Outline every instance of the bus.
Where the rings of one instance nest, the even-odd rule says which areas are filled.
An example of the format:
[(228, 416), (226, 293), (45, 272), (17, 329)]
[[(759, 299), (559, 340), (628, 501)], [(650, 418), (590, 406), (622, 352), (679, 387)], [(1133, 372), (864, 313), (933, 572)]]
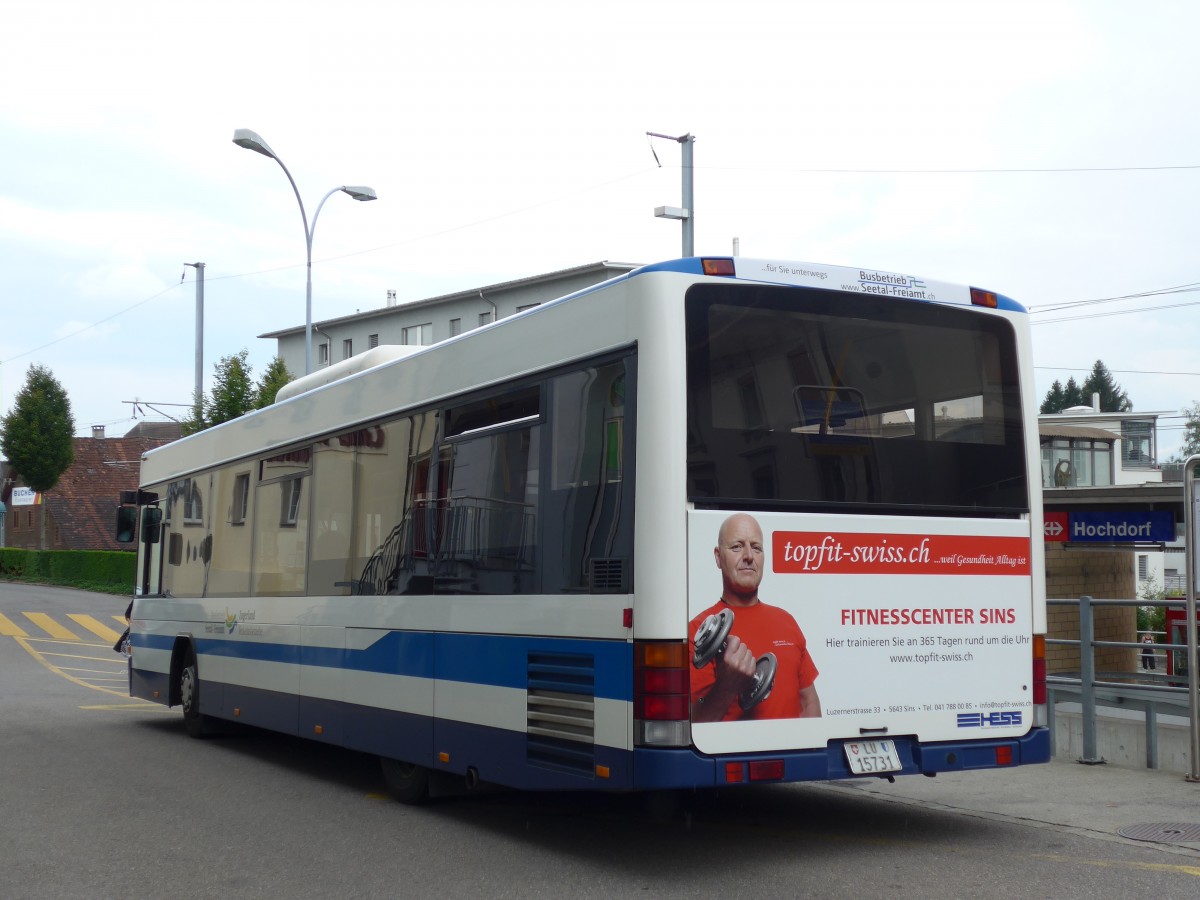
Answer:
[(148, 452), (118, 519), (140, 553), (130, 638), (130, 695), (181, 708), (187, 732), (198, 736), (230, 721), (377, 755), (390, 790), (407, 803), (425, 800), (432, 782), (542, 790), (649, 791), (995, 769), (1047, 761), (1044, 565), (1038, 434), (1028, 316), (1021, 305), (997, 293), (872, 269), (717, 256), (658, 262), (427, 347), (380, 347), (287, 385), (272, 406)]

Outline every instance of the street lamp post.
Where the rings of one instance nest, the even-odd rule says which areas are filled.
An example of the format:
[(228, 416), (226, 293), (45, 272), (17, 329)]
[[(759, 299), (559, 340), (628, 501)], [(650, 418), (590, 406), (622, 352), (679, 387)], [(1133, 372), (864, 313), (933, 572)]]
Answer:
[(299, 205), (306, 239), (306, 264), (307, 268), (305, 336), (305, 375), (313, 371), (312, 358), (313, 330), (312, 325), (312, 246), (316, 223), (322, 206), (329, 197), (340, 191), (359, 201), (377, 200), (377, 195), (372, 187), (344, 185), (331, 189), (318, 204), (310, 227), (300, 194), (292, 176), (284, 163), (258, 134), (248, 129), (236, 129), (232, 141), (239, 146), (252, 150), (275, 160), (283, 170), (292, 187)]

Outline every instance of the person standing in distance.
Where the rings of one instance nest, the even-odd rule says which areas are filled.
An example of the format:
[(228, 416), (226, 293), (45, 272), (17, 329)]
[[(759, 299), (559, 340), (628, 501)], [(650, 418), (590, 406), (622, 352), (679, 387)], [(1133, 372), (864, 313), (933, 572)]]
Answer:
[[(765, 550), (762, 530), (757, 521), (748, 514), (733, 514), (721, 524), (714, 556), (724, 584), (720, 601), (691, 620), (688, 634), (692, 636), (708, 616), (730, 608), (735, 620), (724, 651), (709, 665), (691, 671), (692, 719), (696, 722), (730, 721), (821, 716), (821, 705), (814, 681), (819, 674), (808, 652), (805, 637), (792, 616), (783, 609), (762, 603), (757, 593), (764, 572)], [(776, 654), (778, 665), (770, 695), (749, 710), (742, 710), (737, 697), (753, 683), (757, 658), (768, 651)]]

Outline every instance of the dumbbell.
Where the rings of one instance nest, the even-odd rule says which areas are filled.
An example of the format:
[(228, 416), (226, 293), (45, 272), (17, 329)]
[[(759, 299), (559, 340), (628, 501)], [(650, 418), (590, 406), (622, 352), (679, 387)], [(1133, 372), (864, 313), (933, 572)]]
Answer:
[[(693, 638), (693, 663), (696, 668), (702, 668), (724, 652), (734, 621), (734, 613), (727, 608), (710, 615), (701, 623)], [(749, 710), (768, 697), (772, 689), (777, 669), (777, 659), (773, 653), (767, 653), (757, 659), (752, 684), (739, 695), (739, 704), (743, 710)]]

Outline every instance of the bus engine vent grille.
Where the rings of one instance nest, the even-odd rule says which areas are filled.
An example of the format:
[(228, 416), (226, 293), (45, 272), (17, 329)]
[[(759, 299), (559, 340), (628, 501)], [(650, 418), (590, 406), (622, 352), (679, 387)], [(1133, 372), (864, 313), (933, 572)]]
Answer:
[(567, 654), (533, 653), (528, 658), (527, 715), (527, 756), (530, 763), (548, 768), (589, 776), (594, 773), (595, 689), (594, 657)]
[(628, 593), (626, 578), (627, 567), (625, 558), (591, 558), (590, 563), (589, 578), (591, 591), (595, 593)]

